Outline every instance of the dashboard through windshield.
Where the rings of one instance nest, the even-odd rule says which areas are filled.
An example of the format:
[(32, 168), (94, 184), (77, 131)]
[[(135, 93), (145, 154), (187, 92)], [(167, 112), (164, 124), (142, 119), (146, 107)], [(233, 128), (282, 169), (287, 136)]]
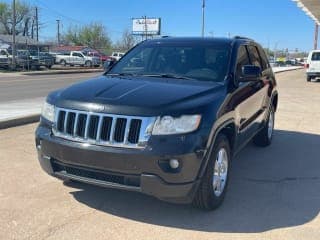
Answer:
[(106, 75), (140, 75), (152, 77), (171, 77), (185, 79), (191, 79), (203, 81), (209, 81), (222, 82), (224, 79), (227, 72), (230, 52), (229, 51), (230, 47), (226, 45), (214, 46), (211, 45), (205, 46), (195, 43), (196, 44), (177, 45), (159, 44), (142, 44), (136, 47), (121, 59)]

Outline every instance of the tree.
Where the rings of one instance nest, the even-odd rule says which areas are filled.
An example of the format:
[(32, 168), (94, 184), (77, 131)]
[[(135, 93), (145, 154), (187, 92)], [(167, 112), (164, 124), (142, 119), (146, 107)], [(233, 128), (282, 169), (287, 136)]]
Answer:
[(137, 42), (136, 38), (132, 35), (128, 29), (127, 29), (123, 32), (121, 40), (118, 40), (115, 45), (114, 48), (120, 51), (126, 52), (127, 51), (133, 47), (137, 44)]
[(268, 48), (264, 48), (264, 50), (268, 57), (274, 57), (274, 52)]
[(66, 44), (81, 45), (85, 45), (98, 50), (105, 51), (111, 49), (111, 41), (104, 26), (100, 23), (93, 23), (81, 27), (77, 26), (73, 26), (69, 27), (67, 33), (62, 36), (62, 41)]
[[(33, 16), (32, 8), (27, 3), (18, 1), (16, 3), (16, 35), (30, 36), (32, 31), (31, 27)], [(13, 22), (12, 9), (12, 5), (4, 2), (0, 2), (0, 22), (1, 26), (0, 29), (0, 33), (4, 34), (8, 34), (12, 35), (13, 31)]]

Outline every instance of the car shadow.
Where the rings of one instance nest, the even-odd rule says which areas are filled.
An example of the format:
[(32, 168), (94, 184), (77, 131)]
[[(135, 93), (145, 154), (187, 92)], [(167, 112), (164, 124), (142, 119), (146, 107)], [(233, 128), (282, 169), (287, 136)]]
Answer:
[(208, 212), (194, 208), (188, 205), (178, 205), (163, 202), (151, 197), (137, 193), (102, 188), (79, 183), (68, 182), (65, 184), (75, 189), (70, 192), (76, 200), (90, 207), (112, 215), (150, 224), (207, 232), (244, 233), (252, 233), (304, 224), (312, 220), (318, 215), (320, 207), (320, 158), (320, 135), (316, 135), (305, 133), (276, 130), (272, 146), (265, 148), (259, 148), (250, 144), (234, 159), (231, 171), (229, 188), (223, 205), (217, 210)]

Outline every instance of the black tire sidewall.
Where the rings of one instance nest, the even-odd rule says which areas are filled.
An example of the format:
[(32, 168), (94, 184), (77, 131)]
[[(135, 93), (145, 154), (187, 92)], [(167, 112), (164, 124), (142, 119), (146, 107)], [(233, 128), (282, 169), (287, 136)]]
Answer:
[[(228, 186), (230, 173), (231, 161), (230, 162), (231, 156), (230, 146), (226, 136), (222, 134), (219, 134), (215, 142), (207, 167), (204, 180), (209, 187), (208, 188), (208, 203), (210, 203), (211, 207), (209, 208), (214, 209), (219, 206), (222, 202), (225, 196)], [(223, 191), (220, 195), (221, 196), (216, 196), (214, 192), (213, 185), (214, 169), (216, 162), (217, 155), (219, 151), (222, 147), (226, 150), (228, 157), (228, 169), (226, 182)]]

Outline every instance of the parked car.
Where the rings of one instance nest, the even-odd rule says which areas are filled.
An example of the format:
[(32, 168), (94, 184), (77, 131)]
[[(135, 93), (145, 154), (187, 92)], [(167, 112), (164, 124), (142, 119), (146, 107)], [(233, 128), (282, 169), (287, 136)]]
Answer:
[(10, 60), (11, 54), (10, 55), (7, 49), (0, 49), (0, 67), (7, 68), (11, 62)]
[(53, 92), (49, 94), (43, 107), (40, 123), (36, 131), (36, 145), (40, 164), (47, 173), (53, 176), (101, 186), (145, 193), (166, 201), (181, 203), (192, 203), (198, 207), (210, 210), (217, 208), (223, 201), (228, 185), (232, 158), (252, 139), (257, 146), (268, 146), (272, 142), (275, 116), (278, 103), (278, 96), (275, 77), (262, 47), (254, 41), (246, 38), (174, 38), (169, 37), (141, 42), (117, 62), (110, 66), (104, 75)]
[(111, 57), (117, 61), (119, 61), (119, 59), (126, 53), (120, 52), (113, 52), (111, 55)]
[(55, 55), (55, 59), (57, 64), (74, 66), (75, 65), (77, 65), (89, 67), (95, 66), (93, 67), (99, 67), (101, 63), (100, 58), (98, 57), (92, 56), (88, 56), (83, 53), (80, 51), (70, 51), (72, 52), (59, 53)]
[(311, 52), (310, 50), (307, 60), (306, 69), (307, 81), (310, 82), (313, 78), (320, 77), (320, 50), (312, 50)]
[[(31, 55), (26, 54), (25, 51), (21, 50), (17, 50), (16, 52), (15, 61), (16, 67), (22, 67), (20, 68), (30, 69), (34, 63), (34, 62), (30, 56)], [(7, 68), (11, 68), (13, 65), (13, 61), (12, 50), (3, 48), (4, 49), (0, 49), (0, 67)]]
[(106, 55), (102, 53), (94, 52), (89, 52), (85, 55), (90, 56), (94, 56), (99, 58), (102, 64), (104, 64), (105, 61), (109, 61), (113, 59), (111, 57)]
[(39, 67), (43, 66), (50, 69), (55, 62), (55, 58), (50, 54), (47, 52), (42, 52), (34, 50), (29, 50), (31, 58), (35, 61), (36, 65), (37, 68), (41, 68)]

